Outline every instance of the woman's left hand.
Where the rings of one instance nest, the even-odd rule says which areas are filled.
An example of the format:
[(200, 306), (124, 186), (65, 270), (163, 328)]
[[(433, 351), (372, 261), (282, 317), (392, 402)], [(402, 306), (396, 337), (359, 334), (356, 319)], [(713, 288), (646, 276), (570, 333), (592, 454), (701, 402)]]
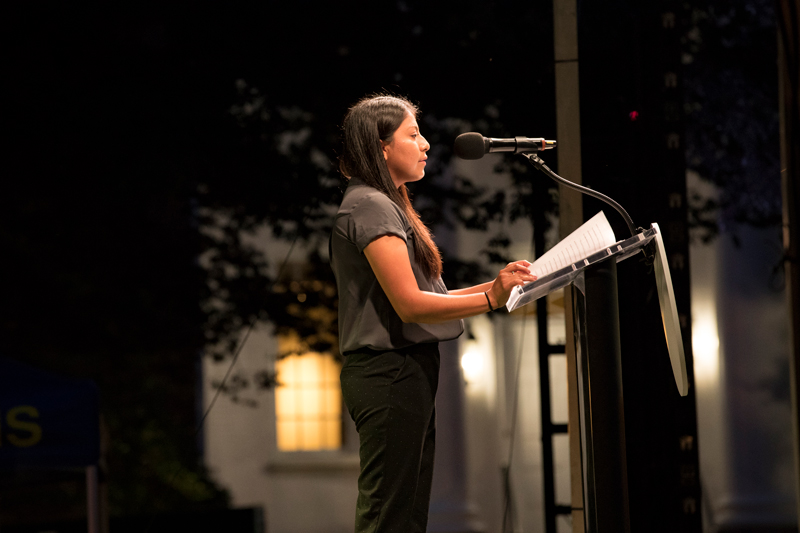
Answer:
[(534, 281), (538, 278), (530, 273), (530, 269), (531, 263), (525, 260), (521, 260), (510, 263), (500, 271), (487, 294), (489, 295), (491, 302), (493, 308), (499, 308), (506, 304), (513, 288), (528, 282)]

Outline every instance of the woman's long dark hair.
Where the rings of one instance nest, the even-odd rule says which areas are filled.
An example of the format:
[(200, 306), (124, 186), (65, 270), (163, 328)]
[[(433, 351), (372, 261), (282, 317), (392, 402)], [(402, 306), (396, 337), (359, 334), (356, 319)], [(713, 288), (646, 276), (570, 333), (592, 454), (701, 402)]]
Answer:
[(343, 128), (343, 148), (339, 161), (340, 172), (348, 179), (352, 177), (359, 177), (372, 187), (382, 192), (399, 206), (405, 213), (414, 231), (414, 247), (416, 262), (429, 279), (437, 279), (442, 273), (442, 264), (441, 255), (433, 240), (430, 232), (412, 206), (405, 183), (397, 188), (391, 177), (383, 153), (381, 141), (391, 142), (394, 134), (408, 114), (417, 117), (419, 109), (403, 97), (385, 95), (377, 95), (364, 98), (350, 108), (344, 119)]

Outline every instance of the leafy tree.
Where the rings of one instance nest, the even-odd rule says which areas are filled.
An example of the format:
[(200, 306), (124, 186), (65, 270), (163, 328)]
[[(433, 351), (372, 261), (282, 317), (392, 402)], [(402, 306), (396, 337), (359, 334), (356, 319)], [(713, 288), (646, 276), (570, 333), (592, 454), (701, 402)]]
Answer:
[(717, 198), (695, 197), (691, 210), (695, 223), (704, 230), (704, 239), (711, 239), (720, 232), (735, 232), (735, 226), (742, 223), (760, 227), (777, 227), (781, 219), (780, 163), (778, 129), (777, 39), (774, 3), (767, 0), (739, 0), (731, 2), (709, 1), (692, 3), (687, 12), (690, 23), (685, 38), (685, 60), (687, 121), (687, 164), (703, 178), (718, 186), (720, 192)]
[[(90, 377), (98, 383), (108, 436), (107, 475), (112, 512), (116, 515), (225, 504), (226, 495), (210, 481), (197, 461), (195, 394), (198, 356), (210, 345), (226, 358), (241, 327), (257, 317), (298, 332), (312, 347), (335, 346), (330, 316), (317, 311), (334, 308), (330, 272), (323, 260), (331, 212), (341, 196), (335, 162), (339, 123), (347, 107), (364, 94), (386, 89), (408, 95), (421, 104), (427, 136), (434, 145), (430, 177), (413, 190), (425, 218), (431, 224), (464, 224), (479, 229), (504, 216), (521, 217), (541, 207), (526, 176), (517, 178), (521, 187), (510, 191), (484, 192), (463, 177), (448, 175), (449, 148), (456, 134), (471, 128), (496, 137), (533, 131), (547, 137), (554, 131), (552, 109), (537, 109), (532, 102), (552, 102), (550, 4), (505, 3), (415, 2), (333, 4), (267, 3), (243, 12), (229, 6), (215, 10), (152, 11), (116, 6), (94, 10), (67, 3), (44, 10), (32, 5), (18, 6), (9, 35), (14, 47), (8, 70), (13, 108), (9, 115), (15, 136), (2, 196), (0, 235), (6, 284), (0, 326), (5, 354), (62, 374)], [(291, 258), (310, 270), (297, 277), (276, 278), (283, 256), (262, 253), (247, 240), (264, 227), (279, 239), (297, 240), (305, 255)], [(477, 271), (475, 263), (447, 258), (448, 284), (464, 282)], [(500, 234), (484, 254), (491, 260), (501, 260), (504, 238)]]
[[(210, 481), (197, 461), (195, 393), (198, 355), (208, 350), (223, 360), (231, 354), (243, 327), (255, 318), (272, 321), (280, 331), (297, 331), (311, 349), (336, 348), (332, 278), (325, 261), (330, 218), (342, 195), (335, 164), (340, 122), (347, 107), (365, 94), (389, 89), (409, 96), (422, 106), (424, 132), (433, 145), (427, 179), (414, 186), (416, 204), (426, 222), (442, 229), (454, 224), (485, 231), (491, 221), (526, 219), (548, 224), (541, 213), (552, 210), (552, 184), (516, 159), (498, 159), (498, 169), (510, 173), (516, 186), (508, 190), (484, 190), (449, 170), (450, 147), (456, 135), (472, 129), (490, 136), (532, 135), (554, 137), (551, 1), (468, 2), (403, 0), (396, 2), (313, 3), (263, 3), (243, 11), (234, 8), (144, 11), (141, 7), (21, 6), (10, 17), (11, 51), (7, 77), (13, 105), (8, 115), (14, 136), (1, 202), (0, 244), (6, 283), (0, 320), (4, 353), (60, 373), (90, 377), (99, 384), (109, 441), (108, 474), (114, 514), (226, 504), (225, 494)], [(779, 212), (776, 139), (773, 8), (766, 0), (709, 1), (688, 6), (692, 27), (686, 37), (690, 165), (723, 189), (719, 203), (724, 229), (734, 220), (771, 225)], [(508, 238), (500, 233), (476, 258), (446, 257), (445, 274), (450, 287), (469, 282), (489, 262), (503, 262)], [(297, 244), (290, 275), (278, 276), (284, 255), (255, 248), (252, 240), (261, 232)], [(709, 210), (699, 209), (696, 214), (704, 225)], [(270, 386), (270, 375), (260, 375), (257, 383)]]
[[(287, 312), (290, 304), (296, 305), (298, 294), (291, 290), (275, 294), (270, 287), (292, 287), (275, 277), (281, 257), (263, 257), (251, 243), (254, 234), (267, 226), (275, 239), (299, 239), (314, 265), (326, 256), (331, 217), (341, 198), (341, 183), (334, 163), (339, 142), (338, 126), (347, 107), (364, 94), (386, 90), (406, 92), (422, 105), (424, 133), (433, 145), (429, 178), (413, 187), (417, 206), (427, 223), (435, 227), (460, 225), (485, 231), (490, 220), (515, 219), (552, 207), (551, 196), (530, 185), (531, 170), (516, 162), (500, 161), (500, 168), (513, 174), (519, 186), (510, 191), (485, 191), (447, 169), (454, 136), (473, 127), (497, 136), (521, 131), (534, 115), (530, 101), (552, 101), (552, 71), (524, 68), (531, 48), (551, 58), (550, 17), (534, 18), (531, 7), (520, 3), (502, 11), (485, 6), (443, 3), (434, 6), (404, 3), (359, 6), (370, 13), (369, 23), (341, 11), (340, 6), (320, 6), (316, 17), (303, 19), (301, 5), (270, 6), (270, 16), (263, 30), (244, 29), (245, 35), (259, 35), (255, 49), (276, 49), (298, 37), (297, 28), (285, 20), (303, 20), (303, 33), (328, 44), (322, 49), (313, 47), (270, 62), (269, 69), (255, 69), (256, 62), (244, 66), (236, 83), (236, 101), (230, 110), (236, 130), (220, 174), (206, 174), (198, 185), (201, 220), (205, 233), (206, 259), (211, 263), (207, 337), (219, 359), (232, 352), (242, 327), (257, 317), (270, 319), (279, 327), (302, 331), (301, 337), (335, 345), (335, 322), (313, 323)], [(489, 275), (481, 262), (446, 256), (445, 279), (451, 287)], [(508, 239), (499, 234), (481, 254), (491, 261), (507, 261), (502, 250)], [(537, 109), (537, 131), (552, 132), (554, 119), (552, 109)], [(316, 280), (329, 291), (334, 281), (328, 268), (316, 269)], [(531, 41), (524, 47), (517, 46), (521, 34)], [(333, 300), (321, 298), (321, 304), (332, 309)], [(460, 17), (447, 19), (452, 11), (460, 12)], [(526, 110), (513, 116), (506, 109)], [(305, 298), (308, 289), (297, 286)], [(253, 18), (261, 25), (267, 18)]]

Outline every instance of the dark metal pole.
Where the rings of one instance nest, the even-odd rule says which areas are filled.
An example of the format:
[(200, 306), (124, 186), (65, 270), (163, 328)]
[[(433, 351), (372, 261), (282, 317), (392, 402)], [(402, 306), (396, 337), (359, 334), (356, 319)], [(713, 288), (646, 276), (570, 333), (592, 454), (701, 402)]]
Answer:
[(542, 444), (542, 464), (545, 518), (545, 532), (550, 533), (555, 533), (556, 529), (554, 464), (553, 457), (553, 432), (551, 416), (551, 397), (549, 377), (549, 358), (550, 354), (548, 338), (547, 309), (547, 298), (543, 297), (537, 301), (537, 318), (539, 369), (540, 397)]
[(784, 261), (791, 336), (789, 363), (790, 392), (793, 415), (793, 426), (797, 511), (800, 516), (800, 229), (800, 134), (800, 59), (800, 8), (795, 0), (777, 0), (778, 13), (779, 108), (781, 143), (781, 173), (783, 204), (783, 221)]
[(586, 352), (583, 356), (585, 378), (588, 388), (586, 420), (587, 440), (586, 445), (590, 446), (592, 471), (587, 479), (594, 485), (588, 496), (595, 500), (588, 506), (593, 512), (587, 518), (589, 530), (599, 533), (630, 533), (630, 521), (626, 458), (624, 412), (622, 382), (616, 259), (612, 257), (587, 268), (585, 272), (585, 340)]

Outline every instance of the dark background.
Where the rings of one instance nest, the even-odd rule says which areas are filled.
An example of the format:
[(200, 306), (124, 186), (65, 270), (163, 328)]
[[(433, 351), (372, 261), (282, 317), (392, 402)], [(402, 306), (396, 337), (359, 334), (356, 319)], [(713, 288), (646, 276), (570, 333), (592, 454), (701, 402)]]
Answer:
[[(107, 451), (106, 476), (111, 514), (118, 516), (226, 505), (226, 494), (209, 479), (198, 460), (197, 417), (198, 360), (202, 353), (229, 359), (241, 327), (257, 316), (298, 331), (315, 346), (335, 344), (335, 323), (320, 323), (288, 306), (296, 297), (276, 272), (283, 258), (259, 255), (240, 236), (266, 223), (278, 237), (322, 246), (327, 238), (328, 210), (341, 198), (335, 162), (340, 122), (347, 108), (363, 95), (384, 90), (406, 95), (421, 106), (423, 132), (433, 145), (428, 180), (413, 189), (426, 222), (460, 224), (481, 230), (490, 219), (526, 217), (551, 208), (551, 184), (518, 161), (502, 158), (497, 163), (514, 174), (517, 186), (507, 192), (516, 208), (503, 209), (503, 195), (488, 197), (463, 178), (441, 179), (456, 134), (472, 130), (491, 136), (527, 135), (555, 138), (552, 7), (550, 2), (407, 2), (274, 2), (213, 8), (84, 7), (64, 4), (19, 8), (4, 19), (9, 43), (6, 65), (8, 153), (0, 203), (0, 250), (4, 284), (0, 325), (3, 354), (58, 373), (91, 378), (99, 385)], [(724, 188), (722, 205), (699, 201), (685, 208), (710, 239), (718, 232), (717, 217), (769, 226), (779, 220), (776, 53), (773, 4), (762, 0), (682, 4), (617, 0), (596, 5), (579, 1), (584, 181), (625, 204), (638, 225), (661, 219), (662, 178), (682, 172), (683, 161), (665, 165), (660, 159), (665, 95), (655, 89), (666, 62), (679, 60), (681, 147), (690, 167)], [(677, 411), (669, 403), (655, 409), (681, 413), (665, 437), (636, 409), (629, 414), (631, 487), (633, 523), (647, 516), (671, 517), (649, 527), (674, 526), (682, 460), (671, 449), (675, 432), (693, 431), (693, 403)], [(83, 507), (81, 491), (58, 482), (2, 493), (0, 523), (19, 521), (19, 500), (52, 503), (39, 520), (75, 518)], [(662, 8), (677, 11), (676, 35), (667, 43), (655, 38)], [(451, 286), (466, 281), (476, 265), (449, 258), (445, 268)], [(299, 277), (331, 284), (330, 270), (312, 254), (309, 269)], [(502, 234), (480, 255), (503, 259)], [(310, 294), (309, 306), (335, 307), (331, 295)], [(663, 389), (667, 390), (666, 358), (654, 354)], [(270, 385), (269, 375), (239, 381), (240, 386)], [(639, 348), (622, 344), (635, 365)], [(628, 302), (633, 311), (652, 304), (651, 300)], [(227, 304), (222, 310), (207, 305), (214, 297)], [(688, 227), (681, 227), (679, 245), (685, 247)], [(630, 388), (630, 406), (644, 392)], [(609, 215), (618, 236), (627, 230)], [(599, 207), (588, 202), (585, 212), (592, 215)], [(665, 449), (648, 446), (662, 439)], [(200, 268), (201, 255), (212, 267)], [(555, 157), (545, 158), (556, 172)]]

